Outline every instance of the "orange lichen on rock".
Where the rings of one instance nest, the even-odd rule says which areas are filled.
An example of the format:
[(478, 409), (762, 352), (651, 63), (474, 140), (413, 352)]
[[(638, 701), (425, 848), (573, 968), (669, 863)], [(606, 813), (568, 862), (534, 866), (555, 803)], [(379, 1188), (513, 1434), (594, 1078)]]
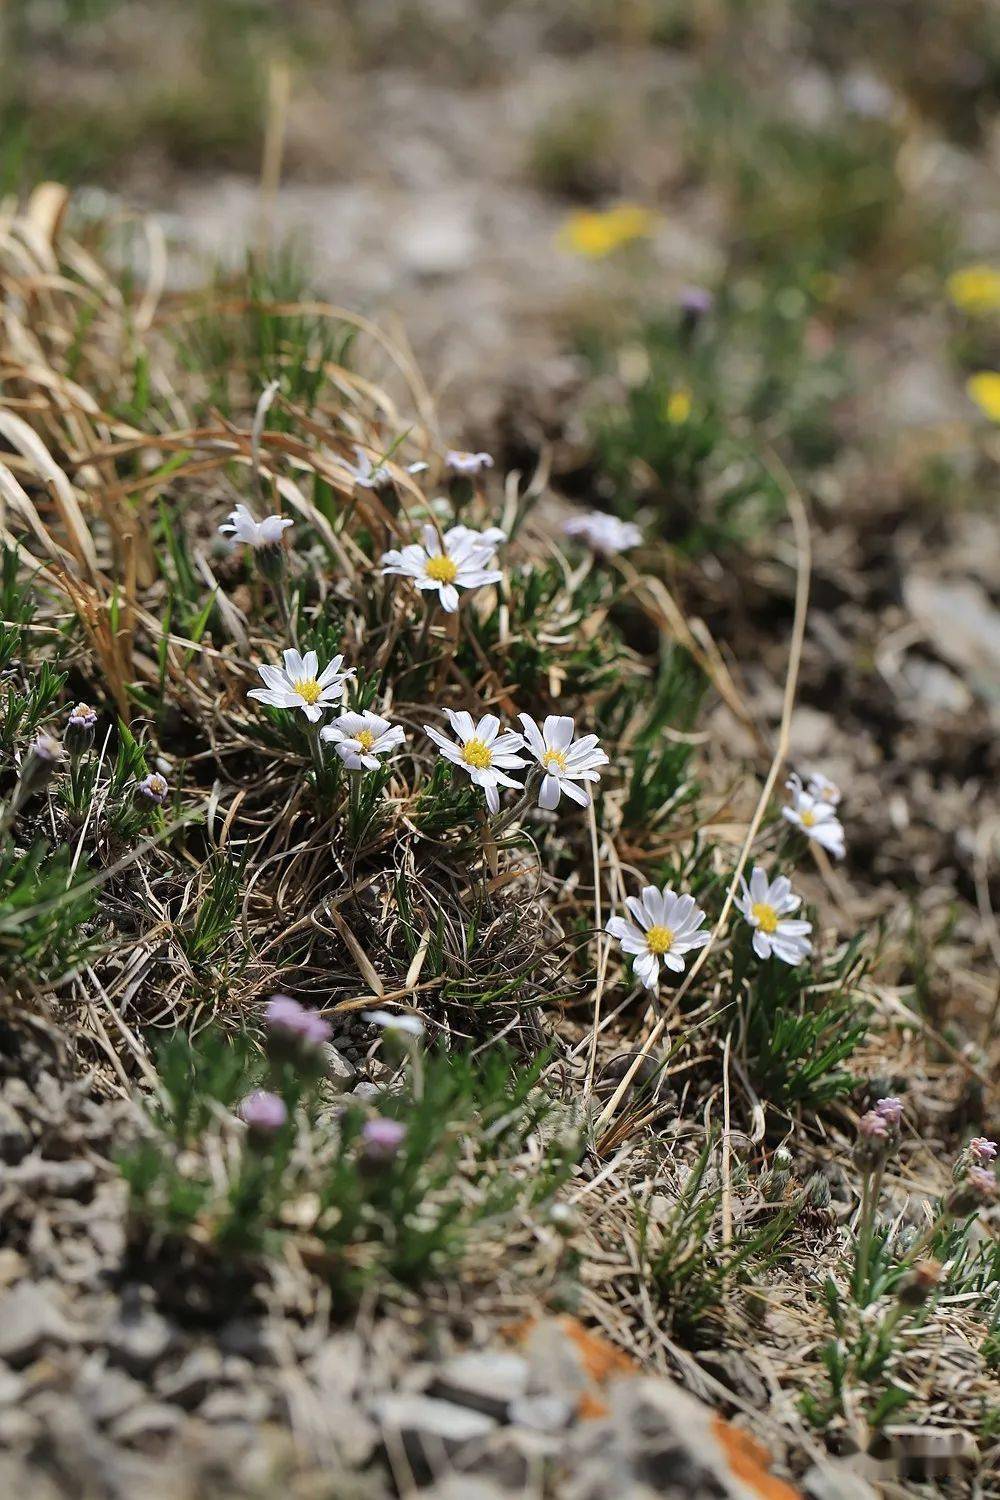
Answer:
[(764, 1500), (801, 1500), (801, 1492), (770, 1472), (770, 1456), (767, 1449), (748, 1434), (717, 1415), (711, 1418), (712, 1431), (724, 1454), (733, 1475), (749, 1487)]

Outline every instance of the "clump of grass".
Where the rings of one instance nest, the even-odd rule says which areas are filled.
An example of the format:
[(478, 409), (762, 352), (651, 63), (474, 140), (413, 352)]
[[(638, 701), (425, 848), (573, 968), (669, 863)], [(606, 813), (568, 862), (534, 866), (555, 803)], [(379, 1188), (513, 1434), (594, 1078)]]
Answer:
[[(541, 1209), (567, 1176), (576, 1149), (573, 1140), (549, 1135), (529, 1179), (514, 1169), (549, 1113), (550, 1103), (539, 1083), (544, 1056), (525, 1066), (501, 1046), (474, 1058), (444, 1051), (412, 1049), (398, 1085), (364, 1104), (350, 1097), (331, 1104), (322, 1080), (321, 1057), (282, 1058), (272, 1038), (268, 1056), (263, 1058), (246, 1036), (225, 1038), (211, 1031), (193, 1042), (177, 1036), (165, 1046), (158, 1061), (163, 1094), (144, 1140), (121, 1157), (121, 1169), (130, 1187), (133, 1235), (200, 1246), (207, 1254), (248, 1259), (279, 1252), (283, 1240), (293, 1237), (300, 1253), (328, 1280), (340, 1307), (351, 1306), (372, 1287), (384, 1295), (395, 1286), (415, 1286), (448, 1273), (475, 1240), (477, 1256), (510, 1226), (512, 1214)], [(270, 1130), (241, 1126), (230, 1113), (238, 1101), (265, 1084), (284, 1105), (284, 1122)], [(391, 1127), (365, 1131), (375, 1121)]]

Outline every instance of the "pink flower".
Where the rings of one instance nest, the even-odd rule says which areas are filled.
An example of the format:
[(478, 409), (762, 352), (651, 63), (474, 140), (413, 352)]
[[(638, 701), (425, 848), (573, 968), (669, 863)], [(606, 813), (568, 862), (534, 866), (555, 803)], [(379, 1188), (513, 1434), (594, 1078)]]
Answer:
[(237, 1109), (237, 1115), (248, 1127), (252, 1133), (262, 1136), (273, 1136), (286, 1124), (288, 1116), (287, 1109), (282, 1099), (272, 1092), (264, 1090), (255, 1090), (243, 1099)]
[(330, 1039), (331, 1029), (330, 1024), (289, 996), (280, 994), (270, 997), (265, 1013), (268, 1028), (273, 1036), (291, 1039), (310, 1047), (318, 1047)]
[(876, 1100), (875, 1112), (891, 1127), (899, 1126), (903, 1116), (903, 1103), (898, 1097), (890, 1096)]
[(968, 1153), (977, 1166), (982, 1167), (995, 1160), (998, 1154), (998, 1146), (996, 1142), (988, 1138), (982, 1137), (972, 1138), (968, 1144)]
[(167, 799), (169, 795), (169, 785), (165, 777), (153, 771), (137, 784), (137, 792), (156, 805), (162, 805)]
[(858, 1127), (859, 1135), (865, 1140), (883, 1140), (888, 1138), (889, 1132), (889, 1123), (883, 1115), (877, 1110), (870, 1110), (860, 1118)]
[(988, 1204), (994, 1202), (1000, 1195), (1000, 1184), (994, 1172), (984, 1167), (976, 1166), (970, 1169), (965, 1179), (965, 1185), (973, 1193), (980, 1203)]
[(394, 1156), (405, 1138), (407, 1131), (405, 1124), (379, 1116), (366, 1122), (362, 1129), (361, 1136), (363, 1160), (368, 1164), (380, 1164), (389, 1160)]

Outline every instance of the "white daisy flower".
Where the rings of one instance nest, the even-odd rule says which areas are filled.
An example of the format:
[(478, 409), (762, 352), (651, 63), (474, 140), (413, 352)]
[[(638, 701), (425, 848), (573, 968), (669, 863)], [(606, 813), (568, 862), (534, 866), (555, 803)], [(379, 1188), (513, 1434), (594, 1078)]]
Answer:
[(405, 733), (401, 727), (391, 725), (389, 721), (369, 710), (361, 712), (345, 712), (319, 732), (321, 739), (334, 745), (336, 752), (350, 770), (379, 769), (379, 758), (405, 742)]
[(793, 966), (802, 962), (813, 951), (809, 937), (812, 925), (805, 920), (789, 920), (789, 915), (801, 906), (801, 898), (792, 894), (789, 879), (782, 875), (770, 883), (762, 866), (754, 866), (749, 884), (741, 877), (741, 894), (736, 900), (737, 907), (753, 930), (752, 947), (759, 958), (766, 959), (773, 955)]
[[(338, 464), (358, 487), (376, 490), (384, 487), (392, 482), (392, 473), (384, 462), (374, 464), (369, 454), (355, 444), (355, 465), (350, 463), (342, 457), (337, 460)], [(426, 462), (421, 461), (405, 466), (404, 472), (414, 475), (424, 472), (428, 467)]]
[(338, 654), (323, 671), (319, 673), (317, 653), (308, 650), (304, 656), (293, 648), (283, 652), (284, 669), (262, 664), (258, 670), (267, 687), (250, 689), (247, 695), (273, 707), (290, 709), (301, 708), (311, 723), (321, 720), (324, 709), (334, 706), (340, 697), (344, 683), (355, 675), (355, 669), (342, 670), (343, 656)]
[(494, 466), (494, 460), (488, 452), (468, 452), (460, 450), (449, 450), (446, 454), (445, 463), (448, 470), (453, 473), (469, 476), (476, 476), (481, 472)]
[(506, 543), (508, 539), (507, 534), (500, 527), (490, 527), (480, 532), (460, 524), (450, 528), (448, 535), (453, 540), (470, 540), (478, 553), (482, 564), (492, 563), (498, 547)]
[(684, 954), (707, 945), (711, 933), (702, 927), (707, 917), (690, 894), (678, 895), (669, 887), (646, 886), (639, 897), (627, 897), (625, 903), (635, 920), (614, 916), (607, 923), (606, 931), (620, 941), (624, 953), (634, 956), (633, 970), (636, 976), (648, 989), (655, 990), (658, 986), (660, 962), (675, 972), (684, 972)]
[(517, 752), (524, 748), (524, 738), (515, 731), (500, 732), (500, 720), (489, 713), (476, 724), (469, 712), (446, 709), (446, 714), (459, 741), (457, 745), (431, 726), (424, 726), (426, 734), (438, 745), (443, 756), (466, 771), (474, 783), (483, 789), (489, 811), (496, 814), (499, 810), (499, 785), (520, 789), (521, 784), (508, 774), (509, 770), (522, 768), (527, 763)]
[(806, 790), (815, 800), (826, 802), (835, 807), (839, 805), (842, 795), (840, 787), (821, 772), (815, 770), (806, 779)]
[(376, 1025), (386, 1031), (400, 1033), (419, 1038), (424, 1034), (424, 1024), (418, 1016), (407, 1012), (393, 1012), (383, 1009), (362, 1013), (362, 1019), (372, 1025)]
[(598, 768), (608, 763), (608, 755), (599, 748), (597, 736), (591, 734), (574, 741), (575, 720), (569, 716), (547, 715), (541, 727), (527, 713), (519, 713), (526, 744), (544, 771), (537, 805), (548, 810), (556, 808), (563, 793), (581, 806), (588, 806), (592, 798), (581, 782), (598, 782), (601, 776)]
[(845, 856), (845, 837), (843, 827), (836, 815), (834, 806), (828, 801), (822, 800), (805, 790), (799, 777), (793, 774), (785, 784), (792, 793), (793, 802), (782, 809), (782, 815), (790, 823), (801, 830), (808, 838), (813, 839), (837, 859)]
[(643, 539), (641, 530), (635, 523), (622, 521), (616, 516), (599, 512), (592, 512), (571, 518), (564, 523), (563, 531), (566, 535), (581, 538), (596, 552), (609, 556), (616, 555), (640, 544)]
[(500, 581), (502, 573), (485, 565), (491, 561), (495, 546), (481, 539), (494, 533), (479, 534), (463, 526), (453, 527), (441, 537), (433, 526), (429, 524), (423, 527), (423, 544), (410, 544), (399, 550), (390, 550), (381, 558), (383, 574), (396, 574), (411, 578), (420, 590), (438, 590), (440, 605), (448, 612), (456, 611), (459, 604), (458, 588), (469, 589)]
[(231, 534), (235, 543), (243, 543), (255, 550), (280, 544), (284, 529), (293, 524), (293, 520), (275, 515), (268, 516), (259, 523), (247, 506), (240, 502), (230, 514), (226, 522), (222, 523), (218, 529), (221, 534)]

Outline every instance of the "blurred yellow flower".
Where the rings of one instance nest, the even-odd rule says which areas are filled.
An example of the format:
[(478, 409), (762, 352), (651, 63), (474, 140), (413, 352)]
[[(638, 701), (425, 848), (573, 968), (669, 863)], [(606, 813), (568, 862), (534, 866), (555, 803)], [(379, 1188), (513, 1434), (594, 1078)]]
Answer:
[(680, 425), (686, 422), (691, 415), (693, 400), (691, 391), (685, 387), (676, 387), (667, 397), (664, 407), (664, 415), (667, 421), (674, 425)]
[(960, 269), (947, 278), (946, 286), (948, 295), (953, 304), (962, 311), (972, 314), (983, 314), (1000, 311), (1000, 270), (985, 264), (976, 264)]
[(557, 239), (560, 246), (574, 254), (593, 259), (599, 259), (630, 243), (651, 233), (655, 222), (655, 214), (640, 205), (624, 203), (603, 212), (581, 210), (574, 212), (565, 222)]
[(984, 371), (971, 376), (966, 383), (966, 392), (985, 415), (995, 422), (1000, 423), (1000, 372), (992, 371)]

